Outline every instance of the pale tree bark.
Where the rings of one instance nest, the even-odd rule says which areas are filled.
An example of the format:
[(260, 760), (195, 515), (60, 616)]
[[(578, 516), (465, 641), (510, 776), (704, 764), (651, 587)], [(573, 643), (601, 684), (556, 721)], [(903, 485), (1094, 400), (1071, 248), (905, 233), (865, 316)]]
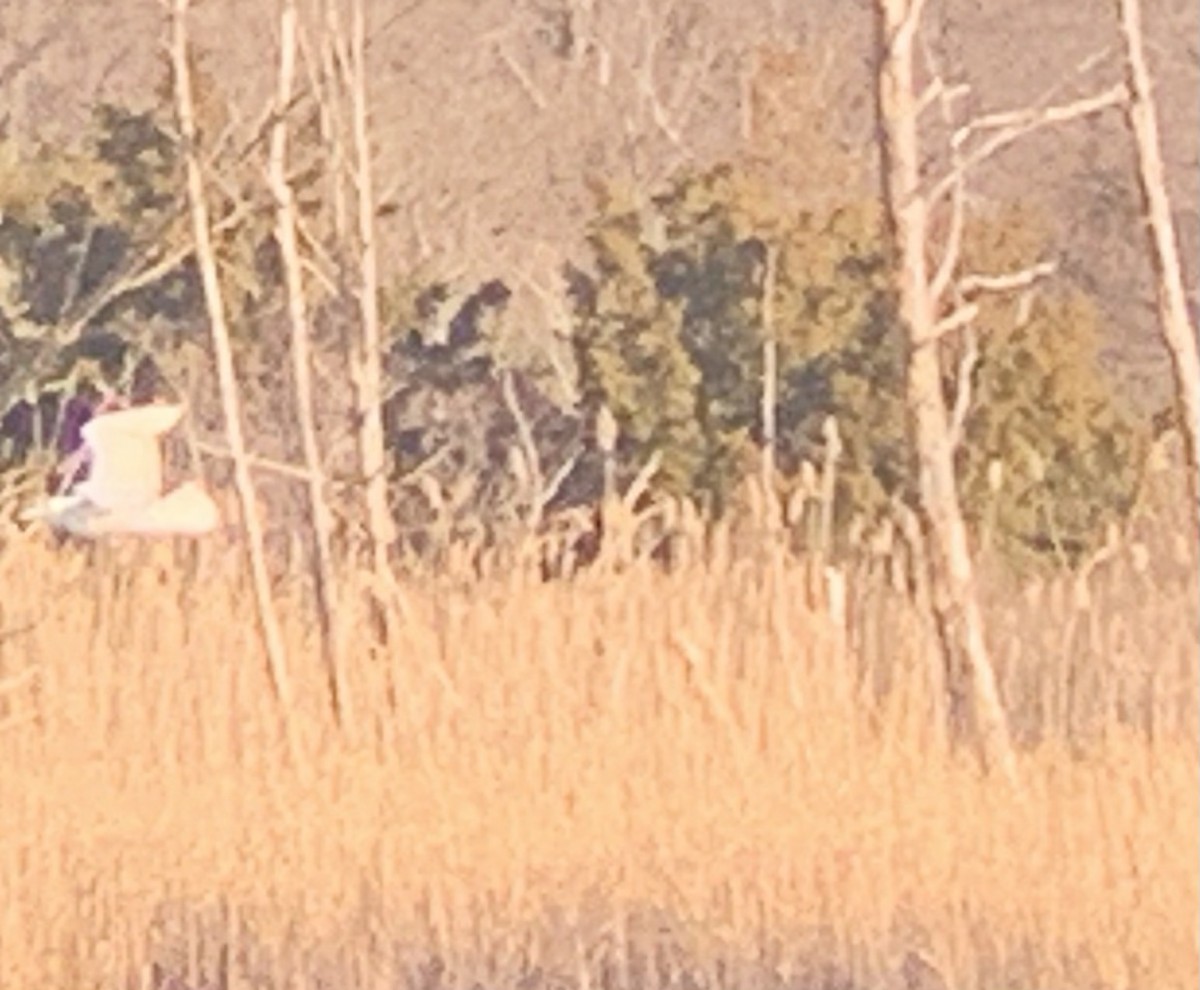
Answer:
[(332, 205), (334, 243), (340, 247), (348, 243), (349, 215), (347, 188), (348, 169), (346, 147), (346, 128), (341, 96), (344, 79), (344, 46), (340, 26), (340, 17), (336, 3), (331, 0), (321, 0), (323, 7), (319, 13), (325, 29), (316, 53), (311, 54), (307, 61), (310, 67), (310, 81), (318, 102), (321, 137), (328, 150), (329, 164), (326, 170), (329, 184), (329, 200)]
[(766, 512), (768, 535), (772, 537), (776, 534), (779, 522), (778, 500), (775, 493), (778, 395), (778, 346), (775, 309), (779, 247), (767, 238), (765, 264), (761, 291), (762, 347), (762, 386), (760, 396), (760, 413), (762, 432), (761, 483)]
[(1015, 758), (987, 644), (967, 532), (960, 505), (954, 468), (950, 419), (943, 396), (937, 313), (927, 263), (929, 205), (921, 190), (921, 153), (914, 74), (914, 43), (924, 0), (876, 0), (879, 53), (878, 97), (881, 129), (882, 173), (901, 316), (908, 334), (907, 399), (918, 463), (920, 512), (929, 548), (930, 581), (935, 591), (934, 610), (952, 694), (956, 680), (966, 684), (985, 762), (1015, 782)]
[(379, 284), (372, 155), (370, 138), (365, 49), (365, 17), (363, 0), (352, 0), (349, 62), (351, 81), (350, 96), (354, 146), (360, 264), (361, 341), (355, 368), (360, 465), (365, 480), (367, 513), (374, 573), (377, 579), (385, 580), (388, 573), (388, 549), (394, 539), (394, 527), (388, 503), (385, 467), (385, 440), (382, 419), (382, 339), (378, 301)]
[(1126, 73), (1129, 96), (1126, 113), (1136, 147), (1140, 183), (1156, 291), (1160, 328), (1171, 356), (1176, 389), (1176, 397), (1188, 471), (1189, 489), (1193, 504), (1193, 524), (1200, 527), (1200, 358), (1197, 352), (1196, 330), (1189, 316), (1177, 240), (1166, 183), (1151, 74), (1145, 57), (1141, 20), (1140, 0), (1117, 0), (1126, 54)]
[(239, 393), (216, 258), (198, 148), (194, 98), (188, 58), (189, 50), (187, 19), (191, 0), (170, 0), (170, 51), (177, 116), (184, 155), (186, 184), (197, 265), (200, 273), (210, 328), (227, 437), (234, 463), (234, 478), (244, 520), (247, 552), (261, 633), (267, 657), (271, 681), (281, 707), (291, 743), (291, 694), (283, 635), (274, 607), (263, 549), (263, 534), (243, 435)]
[(320, 25), (320, 37), (306, 45), (300, 40), (318, 104), (321, 139), (327, 151), (334, 263), (348, 285), (353, 283), (359, 322), (348, 342), (348, 363), (353, 392), (354, 439), (365, 506), (366, 540), (369, 547), (377, 624), (385, 641), (389, 634), (389, 619), (383, 602), (397, 591), (389, 566), (389, 549), (396, 537), (388, 501), (383, 403), (382, 330), (379, 306), (379, 268), (369, 94), (367, 87), (365, 10), (362, 0), (350, 0), (350, 30), (345, 31), (343, 0), (316, 0), (314, 10)]
[(315, 424), (310, 343), (311, 330), (297, 230), (298, 218), (294, 192), (287, 178), (289, 130), (288, 113), (292, 101), (297, 51), (297, 10), (295, 0), (282, 0), (280, 15), (280, 59), (277, 83), (275, 120), (271, 131), (267, 178), (276, 204), (275, 236), (281, 253), (289, 317), (297, 418), (301, 439), (307, 480), (315, 550), (313, 573), (323, 654), (335, 717), (342, 723), (349, 698), (344, 683), (338, 616), (338, 599), (332, 548), (333, 519), (326, 497), (326, 484)]

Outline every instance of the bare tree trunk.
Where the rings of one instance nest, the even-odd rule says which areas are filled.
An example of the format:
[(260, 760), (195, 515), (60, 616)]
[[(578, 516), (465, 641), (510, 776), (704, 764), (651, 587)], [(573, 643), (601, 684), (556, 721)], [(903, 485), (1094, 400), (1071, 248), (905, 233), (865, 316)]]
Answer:
[(880, 60), (878, 86), (884, 189), (901, 315), (909, 337), (907, 380), (908, 404), (918, 462), (921, 518), (929, 545), (929, 569), (942, 653), (953, 698), (956, 679), (962, 694), (969, 692), (984, 759), (991, 766), (1015, 781), (1015, 764), (1006, 721), (985, 639), (971, 555), (957, 490), (949, 418), (943, 395), (936, 314), (927, 265), (928, 205), (920, 186), (920, 153), (917, 98), (914, 91), (913, 50), (923, 0), (876, 0)]
[(385, 581), (388, 571), (388, 549), (394, 538), (394, 528), (388, 504), (385, 468), (385, 441), (382, 420), (381, 330), (378, 303), (378, 267), (375, 228), (375, 203), (369, 130), (365, 50), (365, 21), (363, 0), (353, 0), (350, 53), (352, 114), (356, 164), (357, 210), (361, 257), (360, 303), (362, 323), (361, 347), (355, 374), (358, 398), (360, 467), (365, 478), (367, 507), (374, 573), (377, 579)]
[(766, 244), (766, 258), (763, 278), (761, 307), (763, 336), (762, 351), (763, 364), (760, 414), (762, 430), (761, 483), (769, 537), (774, 536), (779, 524), (778, 504), (775, 493), (778, 387), (778, 346), (775, 313), (775, 299), (779, 248), (768, 240)]
[(345, 137), (346, 129), (340, 97), (344, 66), (343, 61), (345, 54), (340, 29), (340, 19), (335, 0), (325, 0), (323, 10), (325, 38), (318, 55), (312, 61), (316, 78), (320, 83), (318, 94), (322, 135), (329, 149), (330, 160), (328, 171), (333, 217), (333, 231), (335, 242), (339, 247), (347, 243), (349, 226), (346, 187), (348, 174)]
[(269, 665), (269, 672), (291, 740), (291, 696), (283, 636), (274, 607), (263, 549), (263, 536), (242, 430), (240, 400), (209, 218), (197, 142), (195, 110), (188, 59), (187, 17), (191, 0), (172, 0), (170, 57), (173, 71), (177, 114), (185, 158), (185, 170), (193, 237), (209, 320), (227, 436), (234, 462), (235, 483), (246, 527), (246, 545), (261, 631)]
[(290, 323), (296, 407), (307, 477), (315, 553), (313, 572), (323, 653), (335, 717), (342, 723), (348, 698), (344, 682), (339, 635), (337, 590), (332, 550), (333, 519), (325, 496), (325, 480), (314, 420), (309, 320), (297, 233), (297, 214), (294, 193), (286, 178), (289, 131), (288, 116), (295, 74), (297, 42), (297, 12), (295, 0), (282, 0), (280, 15), (280, 59), (277, 89), (276, 117), (271, 134), (267, 178), (276, 201), (275, 236), (281, 252)]
[(1118, 0), (1122, 32), (1126, 51), (1127, 84), (1129, 89), (1127, 116), (1136, 145), (1140, 184), (1147, 224), (1151, 259), (1155, 274), (1160, 327), (1171, 356), (1176, 386), (1176, 395), (1188, 469), (1189, 488), (1193, 502), (1193, 522), (1200, 527), (1200, 361), (1197, 351), (1196, 331), (1189, 318), (1176, 236), (1166, 184), (1151, 76), (1145, 57), (1141, 21), (1140, 0)]

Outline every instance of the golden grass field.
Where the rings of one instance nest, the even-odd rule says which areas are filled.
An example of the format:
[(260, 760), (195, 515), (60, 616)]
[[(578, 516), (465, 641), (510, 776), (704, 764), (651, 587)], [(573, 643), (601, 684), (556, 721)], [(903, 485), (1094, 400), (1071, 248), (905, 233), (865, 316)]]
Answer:
[(347, 614), (344, 630), (351, 698), (344, 730), (333, 727), (313, 629), (293, 597), (281, 595), (293, 694), (290, 749), (265, 671), (248, 587), (213, 563), (184, 574), (154, 556), (118, 582), (76, 550), (27, 539), (0, 555), (0, 987), (63, 989), (172, 986), (240, 988), (854, 988), (1193, 988), (1199, 980), (1200, 893), (1195, 579), (1158, 581), (1116, 561), (1085, 601), (1053, 584), (994, 594), (988, 604), (1000, 673), (1020, 744), (1021, 791), (982, 774), (970, 750), (948, 751), (931, 715), (930, 644), (914, 611), (869, 573), (852, 575), (849, 634), (812, 601), (803, 564), (745, 556), (664, 573), (649, 567), (545, 585), (516, 576), (472, 582), (407, 582), (391, 602), (394, 645), (380, 650), (364, 613)]

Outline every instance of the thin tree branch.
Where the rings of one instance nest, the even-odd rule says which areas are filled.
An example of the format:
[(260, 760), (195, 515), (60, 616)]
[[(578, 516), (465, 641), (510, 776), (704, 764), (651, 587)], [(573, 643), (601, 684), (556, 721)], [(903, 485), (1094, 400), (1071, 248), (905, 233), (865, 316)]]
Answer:
[(966, 421), (969, 414), (972, 397), (971, 377), (979, 361), (979, 351), (977, 335), (969, 326), (963, 336), (965, 343), (957, 370), (955, 399), (950, 418), (949, 433), (951, 450), (957, 450), (961, 445)]
[(543, 517), (546, 508), (559, 492), (562, 486), (578, 464), (580, 456), (577, 452), (567, 459), (554, 474), (545, 485), (537, 500), (538, 504), (539, 517)]
[[(143, 263), (147, 266), (138, 271), (121, 277), (88, 304), (82, 313), (76, 317), (64, 328), (57, 332), (56, 337), (61, 344), (75, 340), (90, 323), (107, 307), (129, 294), (147, 286), (169, 274), (195, 254), (195, 244), (190, 242), (156, 262), (150, 262), (143, 256)], [(249, 210), (239, 207), (212, 226), (213, 235), (226, 232), (244, 219)]]
[(970, 86), (966, 84), (959, 84), (952, 86), (948, 86), (939, 74), (926, 88), (917, 101), (916, 112), (919, 118), (935, 103), (940, 103), (944, 106), (967, 95), (970, 91)]
[[(310, 483), (314, 476), (307, 469), (273, 459), (247, 453), (244, 458), (249, 466), (285, 477)], [(227, 447), (221, 446), (204, 441), (196, 441), (195, 448), (206, 456), (224, 459), (233, 459), (233, 454)]]
[(936, 341), (968, 326), (978, 317), (980, 307), (974, 303), (966, 303), (956, 307), (945, 317), (936, 322), (929, 334), (916, 336), (916, 341), (919, 345)]
[(936, 322), (930, 335), (918, 338), (920, 344), (935, 341), (970, 326), (979, 315), (980, 307), (972, 298), (982, 294), (1000, 294), (1029, 288), (1038, 281), (1051, 275), (1058, 269), (1055, 262), (1043, 262), (1019, 271), (997, 275), (974, 274), (961, 278), (955, 286), (958, 295), (962, 301), (948, 314)]
[(1044, 127), (1086, 117), (1123, 104), (1127, 99), (1127, 86), (1120, 83), (1097, 95), (1059, 105), (993, 114), (980, 118), (958, 130), (952, 137), (952, 145), (960, 147), (976, 134), (992, 130), (999, 131), (964, 157), (960, 164), (931, 186), (924, 196), (931, 204), (942, 198), (951, 190), (961, 174), (977, 166), (1011, 143)]
[(1057, 262), (1047, 260), (1018, 271), (996, 275), (980, 274), (968, 274), (959, 279), (957, 287), (964, 297), (968, 297), (983, 293), (1004, 293), (1027, 288), (1039, 281), (1049, 277), (1057, 271)]
[(903, 17), (890, 40), (890, 44), (893, 50), (911, 45), (914, 38), (919, 28), (925, 5), (925, 0), (909, 0)]
[[(958, 147), (952, 145), (950, 151), (952, 168), (956, 177), (951, 192), (951, 214), (950, 225), (941, 259), (930, 283), (930, 293), (935, 307), (952, 281), (961, 256), (962, 239), (965, 226), (966, 174)], [(940, 102), (943, 122), (948, 127), (952, 126), (952, 100), (965, 88), (959, 87), (954, 90), (944, 90)]]
[(495, 54), (516, 80), (525, 94), (539, 111), (543, 111), (547, 108), (548, 102), (545, 95), (526, 72), (504, 46), (502, 42), (497, 41), (494, 47)]
[(537, 449), (532, 429), (528, 419), (520, 405), (515, 389), (511, 372), (505, 369), (501, 374), (501, 390), (506, 405), (516, 424), (518, 440), (529, 472), (530, 502), (530, 516), (527, 521), (530, 529), (535, 529), (540, 525), (542, 505), (540, 499), (544, 486), (544, 479), (540, 456)]

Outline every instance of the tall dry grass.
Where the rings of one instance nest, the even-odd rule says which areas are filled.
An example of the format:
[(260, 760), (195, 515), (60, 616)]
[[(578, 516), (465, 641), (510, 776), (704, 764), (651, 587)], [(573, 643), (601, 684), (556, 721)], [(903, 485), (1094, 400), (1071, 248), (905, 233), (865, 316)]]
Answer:
[(870, 568), (852, 577), (850, 628), (830, 622), (803, 564), (742, 554), (666, 574), (650, 567), (544, 585), (517, 574), (474, 582), (437, 580), (405, 585), (392, 603), (402, 638), (381, 650), (365, 611), (346, 617), (351, 715), (343, 731), (331, 722), (312, 628), (298, 604), (283, 603), (296, 701), (292, 751), (270, 694), (246, 583), (219, 557), (179, 567), (169, 548), (114, 548), (93, 558), (26, 540), (0, 554), (0, 862), (0, 987), (76, 990), (130, 986), (313, 987), (824, 987), (1193, 988), (1198, 966), (1196, 582), (1152, 594), (1115, 570), (1090, 602), (1045, 588), (1009, 592), (991, 603), (1008, 701), (1020, 730), (1022, 793), (982, 775), (969, 752), (948, 752), (937, 729), (928, 640), (914, 611)]

